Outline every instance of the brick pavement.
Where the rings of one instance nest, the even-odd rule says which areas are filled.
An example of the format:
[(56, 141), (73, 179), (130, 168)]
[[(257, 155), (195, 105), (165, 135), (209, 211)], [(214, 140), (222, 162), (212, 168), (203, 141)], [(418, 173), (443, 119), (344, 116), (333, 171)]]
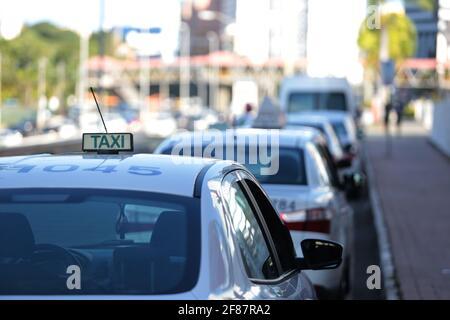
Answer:
[(415, 123), (407, 123), (401, 136), (392, 136), (390, 157), (386, 152), (386, 141), (381, 129), (377, 128), (369, 130), (366, 143), (369, 160), (372, 166), (375, 178), (372, 182), (378, 193), (388, 232), (395, 269), (402, 299), (450, 299), (450, 159), (446, 158), (428, 142), (427, 133)]

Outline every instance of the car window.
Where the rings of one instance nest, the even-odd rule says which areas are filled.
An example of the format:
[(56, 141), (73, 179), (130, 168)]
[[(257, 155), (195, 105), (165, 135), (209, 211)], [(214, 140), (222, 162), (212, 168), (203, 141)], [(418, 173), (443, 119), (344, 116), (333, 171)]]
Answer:
[(339, 140), (341, 147), (345, 147), (346, 143), (348, 143), (349, 139), (349, 134), (346, 127), (344, 122), (342, 121), (334, 121), (333, 123), (332, 121), (332, 126), (335, 133)]
[(327, 170), (331, 183), (334, 187), (338, 188), (340, 187), (340, 183), (338, 174), (336, 166), (334, 162), (333, 161), (332, 156), (325, 143), (318, 143), (316, 146), (318, 151), (320, 154), (325, 163), (325, 166)]
[(326, 124), (326, 139), (330, 150), (335, 158), (336, 159), (340, 159), (343, 155), (343, 150), (339, 141), (338, 137), (337, 137), (333, 128), (330, 124)]
[[(0, 190), (0, 294), (85, 294), (90, 295), (107, 294), (111, 295), (176, 293), (190, 290), (195, 284), (198, 274), (200, 247), (199, 235), (200, 231), (199, 199), (173, 195), (131, 191), (88, 189), (47, 189)], [(66, 286), (67, 268), (76, 264), (80, 269), (81, 290), (71, 290)]]
[(328, 110), (335, 110), (344, 111), (348, 109), (347, 107), (347, 103), (345, 94), (341, 92), (324, 92), (320, 94), (319, 103), (319, 109)]
[(293, 270), (295, 267), (295, 259), (296, 255), (295, 250), (289, 230), (280, 219), (277, 211), (275, 210), (267, 196), (255, 182), (249, 179), (244, 179), (246, 185), (254, 198), (267, 226), (276, 249), (283, 273)]
[(346, 95), (342, 92), (292, 92), (288, 97), (287, 109), (288, 113), (295, 113), (303, 111), (320, 110), (335, 110), (344, 111), (348, 110)]
[(331, 184), (330, 178), (323, 158), (321, 156), (316, 147), (311, 144), (308, 144), (307, 147), (314, 161), (314, 164), (318, 174), (319, 180), (320, 185), (325, 186), (327, 186)]
[(237, 243), (241, 254), (245, 269), (249, 277), (253, 279), (273, 279), (278, 277), (278, 271), (273, 257), (270, 250), (257, 216), (258, 214), (251, 202), (251, 198), (249, 198), (242, 183), (235, 178), (234, 174), (229, 174), (224, 181), (223, 186), (224, 199), (228, 208)]
[(289, 95), (288, 102), (288, 113), (294, 113), (302, 111), (308, 111), (315, 110), (317, 107), (317, 95), (313, 93), (301, 92), (294, 92)]

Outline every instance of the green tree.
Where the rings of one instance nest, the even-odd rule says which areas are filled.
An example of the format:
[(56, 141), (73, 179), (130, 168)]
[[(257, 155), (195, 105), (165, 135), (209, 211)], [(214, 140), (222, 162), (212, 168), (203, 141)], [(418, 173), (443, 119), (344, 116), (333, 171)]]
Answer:
[[(40, 23), (30, 26), (25, 26), (20, 35), (16, 38), (10, 41), (0, 40), (0, 48), (3, 58), (3, 98), (17, 98), (24, 105), (32, 106), (36, 103), (37, 99), (38, 65), (39, 59), (44, 58), (48, 59), (46, 79), (47, 81), (47, 96), (57, 95), (59, 91), (64, 90), (60, 93), (64, 98), (69, 94), (74, 92), (75, 84), (77, 73), (79, 45), (79, 38), (77, 34), (69, 30), (59, 28), (49, 23)], [(65, 85), (63, 89), (57, 71), (59, 65), (64, 65), (66, 70), (64, 80)]]
[[(385, 28), (388, 30), (389, 46), (389, 56), (397, 62), (414, 55), (416, 48), (417, 35), (414, 23), (404, 14), (391, 13), (381, 17), (381, 28)], [(358, 44), (361, 49), (365, 54), (368, 67), (374, 69), (378, 69), (379, 63), (380, 40), (381, 34), (380, 28), (369, 28), (368, 22), (371, 17), (367, 17), (362, 23), (359, 31)], [(425, 10), (433, 11), (437, 10), (437, 0), (404, 0), (404, 3), (415, 5)], [(369, 0), (368, 4), (372, 6), (374, 5), (379, 6), (386, 2), (383, 0)]]
[[(9, 41), (0, 38), (0, 51), (3, 57), (2, 70), (2, 93), (3, 99), (14, 98), (19, 100), (22, 105), (26, 106), (35, 107), (38, 99), (37, 95), (38, 79), (38, 65), (41, 58), (47, 58), (46, 80), (47, 80), (46, 92), (47, 98), (54, 95), (62, 98), (63, 105), (68, 96), (75, 93), (78, 75), (79, 59), (79, 47), (80, 41), (79, 36), (76, 32), (56, 26), (50, 23), (44, 22), (25, 26), (18, 37)], [(90, 37), (90, 56), (99, 55), (99, 39), (100, 35), (97, 31)], [(112, 32), (105, 32), (105, 55), (112, 55), (114, 51), (114, 38)]]
[(361, 49), (366, 55), (366, 61), (369, 67), (376, 69), (378, 68), (380, 47), (381, 29), (385, 27), (388, 33), (389, 45), (389, 56), (397, 62), (414, 55), (416, 48), (416, 29), (413, 22), (404, 14), (391, 13), (381, 16), (381, 28), (370, 28), (368, 24), (368, 18), (363, 22), (360, 28), (358, 40), (358, 44)]

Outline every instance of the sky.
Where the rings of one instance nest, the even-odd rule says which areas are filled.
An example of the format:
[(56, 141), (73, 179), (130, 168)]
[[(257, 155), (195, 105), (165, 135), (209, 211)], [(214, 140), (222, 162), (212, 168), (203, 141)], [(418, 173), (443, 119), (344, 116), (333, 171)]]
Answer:
[(315, 0), (309, 2), (308, 35), (308, 41), (307, 45), (308, 55), (308, 74), (319, 77), (328, 76), (346, 77), (352, 83), (360, 83), (362, 80), (363, 70), (359, 60), (359, 49), (357, 43), (359, 28), (366, 15), (366, 5), (364, 1), (358, 0), (343, 0), (339, 1), (327, 0)]
[[(100, 0), (0, 0), (0, 19), (17, 20), (27, 23), (32, 23), (42, 21), (51, 21), (56, 23), (61, 26), (81, 31), (98, 29), (100, 24)], [(166, 26), (166, 27), (178, 22), (179, 18), (179, 0), (105, 0), (105, 28), (109, 28), (113, 26), (128, 25), (139, 27)]]

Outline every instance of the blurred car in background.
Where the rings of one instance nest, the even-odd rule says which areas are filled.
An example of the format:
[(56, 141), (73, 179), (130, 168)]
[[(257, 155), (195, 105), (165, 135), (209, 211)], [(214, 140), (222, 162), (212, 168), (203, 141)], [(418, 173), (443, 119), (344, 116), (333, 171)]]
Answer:
[[(128, 132), (128, 124), (126, 120), (121, 114), (114, 112), (104, 113), (104, 120), (108, 131), (113, 132), (117, 132), (121, 133), (124, 132)], [(103, 130), (99, 131), (102, 132)]]
[(346, 166), (348, 161), (345, 160), (345, 155), (338, 138), (330, 122), (326, 117), (314, 114), (314, 113), (298, 113), (294, 114), (287, 115), (287, 123), (285, 127), (287, 129), (294, 129), (298, 127), (311, 127), (316, 129), (323, 133), (327, 141), (328, 146), (334, 160), (339, 167)]
[(63, 139), (67, 139), (75, 137), (79, 138), (79, 129), (75, 122), (69, 119), (66, 119), (61, 125), (58, 129), (58, 133), (61, 138)]
[[(154, 153), (199, 157), (199, 149), (202, 156), (237, 161), (242, 163), (257, 179), (269, 196), (274, 206), (291, 233), (298, 256), (302, 256), (302, 250), (298, 244), (304, 239), (312, 237), (334, 241), (344, 246), (343, 263), (338, 269), (322, 271), (305, 271), (320, 293), (319, 297), (343, 297), (349, 289), (351, 261), (352, 257), (353, 211), (347, 202), (334, 165), (322, 134), (318, 130), (307, 128), (292, 130), (237, 129), (226, 132), (208, 131), (201, 133), (181, 133), (163, 141)], [(272, 134), (278, 135), (278, 151), (272, 150), (271, 162), (278, 161), (278, 171), (270, 174), (262, 174), (268, 159), (262, 159), (261, 142)], [(230, 159), (229, 149), (233, 151)], [(231, 133), (233, 137), (225, 137)]]
[(39, 134), (46, 134), (55, 135), (57, 134), (60, 138), (65, 139), (71, 138), (77, 136), (78, 138), (79, 130), (77, 124), (71, 119), (61, 115), (52, 116), (52, 117), (46, 121), (45, 125), (39, 132)]
[(206, 130), (215, 125), (219, 122), (219, 115), (213, 109), (204, 108), (198, 107), (200, 108), (193, 108), (193, 110), (188, 110), (178, 111), (175, 116), (176, 118), (178, 129), (190, 131), (197, 131)]
[(34, 117), (30, 117), (22, 120), (15, 124), (9, 127), (11, 130), (20, 132), (24, 138), (25, 137), (26, 137), (34, 134), (36, 129), (36, 120)]
[(132, 132), (135, 133), (141, 130), (142, 128), (142, 124), (140, 120), (140, 110), (136, 107), (134, 107), (122, 101), (122, 102), (117, 105), (117, 106), (113, 108), (114, 112), (120, 114), (127, 123), (128, 125), (128, 132)]
[[(339, 168), (340, 166), (341, 177), (347, 189), (347, 194), (351, 197), (358, 197), (365, 183), (365, 175), (363, 172), (362, 161), (359, 152), (359, 142), (357, 136), (357, 131), (354, 118), (348, 112), (342, 111), (310, 111), (288, 116), (288, 121), (289, 127), (300, 125), (311, 126), (319, 129), (327, 135), (331, 147), (342, 150), (342, 157), (336, 161)], [(340, 148), (336, 147), (334, 136), (338, 138)], [(329, 129), (331, 125), (333, 134)]]
[(10, 129), (0, 129), (0, 147), (11, 147), (18, 146), (22, 143), (23, 139), (22, 135), (19, 131)]
[(161, 137), (165, 138), (176, 132), (177, 128), (177, 124), (175, 119), (170, 112), (151, 112), (144, 115), (142, 124), (144, 132), (149, 136), (154, 136)]
[(305, 76), (286, 77), (281, 84), (280, 93), (280, 102), (282, 110), (289, 115), (305, 111), (322, 110), (346, 111), (356, 116), (356, 107), (352, 90), (350, 85), (346, 79), (342, 78), (329, 77), (317, 78)]
[[(81, 114), (79, 119), (80, 127), (81, 132), (87, 133), (98, 132), (104, 132), (105, 129), (100, 116), (97, 112), (86, 112)], [(126, 120), (118, 113), (109, 112), (103, 114), (105, 124), (109, 132), (118, 132), (120, 133), (128, 131), (128, 124)]]

